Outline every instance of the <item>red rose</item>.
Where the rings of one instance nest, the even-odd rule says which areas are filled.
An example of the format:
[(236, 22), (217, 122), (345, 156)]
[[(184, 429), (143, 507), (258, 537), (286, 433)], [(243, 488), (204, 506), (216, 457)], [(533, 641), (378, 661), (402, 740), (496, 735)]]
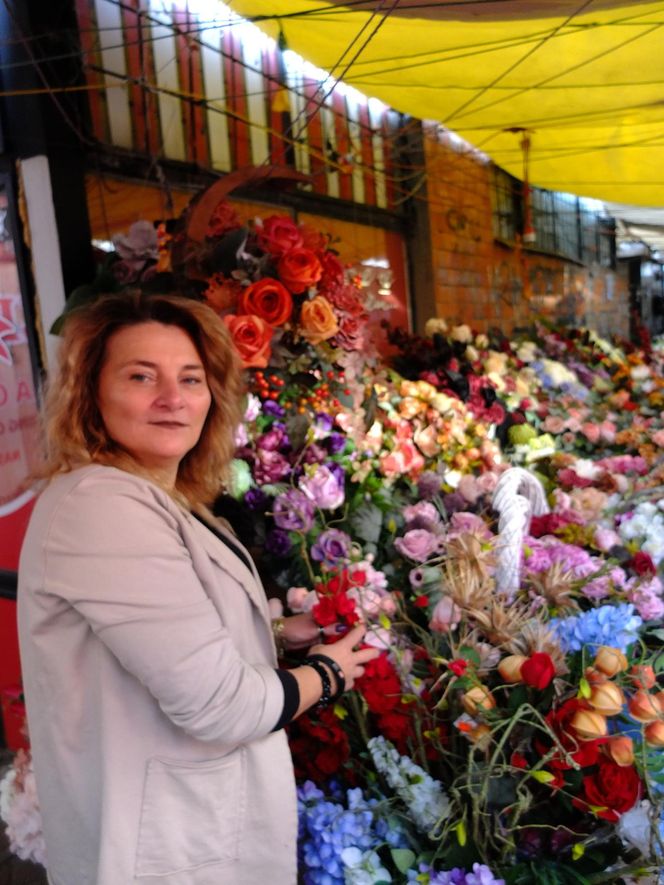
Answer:
[(266, 368), (271, 352), (270, 344), (273, 332), (272, 328), (260, 317), (252, 315), (226, 315), (223, 319), (230, 331), (233, 341), (245, 367)]
[(555, 675), (555, 667), (551, 658), (547, 653), (540, 652), (536, 652), (529, 657), (522, 665), (520, 670), (523, 681), (528, 685), (537, 689), (542, 690), (546, 688), (551, 682)]
[(618, 821), (620, 815), (630, 810), (635, 804), (641, 794), (641, 781), (634, 766), (619, 766), (610, 758), (602, 755), (599, 759), (596, 772), (583, 778), (584, 797), (573, 800), (573, 804), (584, 811), (588, 810), (587, 805), (603, 809), (595, 812), (600, 818), (613, 823)]
[(279, 257), (292, 249), (302, 247), (303, 243), (302, 235), (297, 225), (288, 216), (271, 216), (263, 220), (262, 227), (257, 229), (257, 242), (260, 247), (275, 257)]
[(286, 287), (294, 294), (301, 294), (318, 282), (322, 274), (322, 268), (317, 257), (312, 251), (302, 248), (294, 248), (282, 256), (278, 263), (278, 275)]
[(364, 307), (358, 296), (358, 291), (353, 286), (345, 285), (333, 290), (326, 291), (326, 297), (340, 313), (356, 317), (364, 315)]
[[(582, 767), (586, 767), (595, 764), (600, 754), (600, 747), (607, 739), (579, 741), (569, 725), (570, 721), (579, 710), (590, 709), (589, 705), (582, 701), (573, 698), (566, 701), (559, 707), (547, 714), (546, 719), (547, 723), (557, 736), (562, 746), (570, 757)], [(551, 768), (565, 770), (571, 767), (564, 755), (557, 751), (548, 764)], [(547, 754), (552, 747), (540, 738), (536, 738), (535, 742), (541, 755)]]
[(206, 236), (212, 238), (219, 237), (228, 232), (242, 228), (242, 223), (234, 208), (228, 203), (222, 200), (217, 206), (210, 217), (206, 232)]
[(344, 285), (344, 265), (334, 253), (327, 251), (317, 254), (322, 267), (322, 275), (319, 288), (324, 291), (335, 290)]
[(627, 566), (631, 568), (638, 576), (656, 576), (657, 570), (652, 559), (648, 553), (641, 551), (635, 553), (633, 557), (627, 562)]
[(251, 314), (258, 316), (273, 327), (281, 325), (290, 318), (293, 308), (292, 294), (279, 282), (271, 278), (264, 278), (254, 283), (242, 291), (238, 302), (237, 313), (242, 315)]

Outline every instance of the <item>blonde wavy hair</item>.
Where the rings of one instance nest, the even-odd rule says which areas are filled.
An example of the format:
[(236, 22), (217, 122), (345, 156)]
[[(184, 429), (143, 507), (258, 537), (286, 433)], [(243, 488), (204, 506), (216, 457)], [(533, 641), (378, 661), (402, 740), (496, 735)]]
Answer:
[(104, 295), (87, 307), (74, 310), (66, 320), (60, 354), (59, 370), (48, 386), (45, 404), (46, 461), (39, 474), (43, 479), (91, 463), (102, 463), (154, 478), (108, 435), (97, 403), (99, 378), (109, 338), (121, 328), (152, 322), (178, 327), (188, 334), (197, 349), (204, 366), (211, 395), (211, 406), (198, 442), (179, 464), (175, 489), (192, 506), (211, 503), (220, 492), (226, 479), (235, 448), (234, 437), (241, 420), (244, 388), (242, 366), (226, 326), (210, 307), (201, 302), (171, 294), (159, 295), (132, 291), (116, 295)]

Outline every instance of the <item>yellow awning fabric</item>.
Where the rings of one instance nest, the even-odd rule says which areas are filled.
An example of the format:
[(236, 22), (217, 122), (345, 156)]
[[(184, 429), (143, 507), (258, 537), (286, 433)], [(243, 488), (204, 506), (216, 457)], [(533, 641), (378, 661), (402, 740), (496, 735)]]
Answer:
[[(474, 20), (442, 20), (445, 8), (454, 16), (454, 4), (437, 3), (434, 18), (419, 18), (415, 2), (408, 15), (386, 14), (394, 0), (369, 4), (382, 14), (357, 10), (357, 2), (346, 6), (311, 0), (230, 0), (228, 6), (276, 38), (281, 30), (289, 48), (336, 77), (404, 113), (426, 120), (435, 120), (454, 131), (519, 178), (523, 178), (522, 132), (508, 130), (528, 130), (530, 141), (530, 182), (542, 187), (625, 204), (664, 206), (664, 3), (625, 3), (609, 6), (592, 0), (544, 4), (551, 12), (544, 17), (488, 20), (502, 5), (518, 9), (519, 3), (477, 3)], [(423, 16), (430, 4), (420, 3)], [(524, 2), (521, 8), (526, 13), (531, 4)]]

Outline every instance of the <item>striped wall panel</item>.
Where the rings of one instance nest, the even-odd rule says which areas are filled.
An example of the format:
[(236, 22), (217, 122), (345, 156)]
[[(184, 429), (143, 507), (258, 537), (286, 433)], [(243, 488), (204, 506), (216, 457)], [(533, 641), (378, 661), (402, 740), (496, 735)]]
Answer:
[(392, 139), (399, 117), (386, 107), (338, 84), (333, 90), (330, 81), (288, 52), (283, 53), (256, 29), (233, 16), (221, 3), (215, 19), (208, 11), (203, 19), (186, 0), (76, 0), (83, 64), (88, 84), (92, 134), (102, 144), (227, 172), (244, 165), (287, 164), (312, 177), (311, 188), (317, 193), (353, 202), (391, 209), (394, 184), (390, 160)]

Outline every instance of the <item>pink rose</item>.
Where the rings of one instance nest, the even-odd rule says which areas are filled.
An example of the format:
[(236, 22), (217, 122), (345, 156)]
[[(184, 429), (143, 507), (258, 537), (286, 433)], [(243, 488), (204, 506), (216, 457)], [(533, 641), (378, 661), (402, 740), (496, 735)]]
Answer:
[(599, 426), (601, 437), (603, 440), (609, 443), (613, 443), (615, 439), (617, 428), (613, 422), (606, 420), (604, 420)]
[(393, 451), (381, 454), (379, 458), (380, 468), (381, 472), (388, 478), (393, 478), (400, 475), (416, 473), (424, 467), (424, 460), (422, 456), (417, 450), (411, 440), (400, 440)]
[(590, 422), (584, 422), (581, 427), (581, 432), (591, 443), (598, 443), (600, 436), (600, 429), (597, 424)]
[(398, 552), (402, 555), (417, 562), (423, 562), (437, 549), (438, 539), (436, 535), (424, 529), (413, 529), (406, 532), (403, 537), (400, 537), (395, 540), (394, 545)]
[(451, 598), (446, 596), (441, 599), (436, 605), (432, 614), (429, 626), (432, 631), (442, 633), (447, 632), (456, 628), (461, 618), (462, 612), (456, 604)]
[(595, 532), (594, 541), (597, 547), (604, 552), (608, 552), (613, 546), (622, 546), (622, 541), (619, 535), (614, 530), (598, 527)]
[(304, 587), (291, 587), (287, 592), (286, 601), (290, 610), (295, 613), (304, 613), (310, 611), (317, 601), (317, 596), (315, 592), (311, 591)]
[(548, 415), (543, 423), (542, 428), (543, 432), (558, 434), (562, 432), (565, 428), (565, 421), (560, 416), (552, 415)]

